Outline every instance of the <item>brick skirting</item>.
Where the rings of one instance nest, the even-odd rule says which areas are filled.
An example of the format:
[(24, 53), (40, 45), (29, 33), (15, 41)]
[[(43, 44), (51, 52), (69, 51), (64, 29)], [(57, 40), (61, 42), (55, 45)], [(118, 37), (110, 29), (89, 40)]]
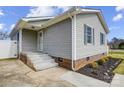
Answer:
[[(78, 70), (88, 64), (100, 59), (105, 56), (106, 56), (106, 53), (101, 53), (103, 54), (99, 54), (97, 55), (91, 56), (84, 58), (76, 60), (73, 62), (74, 66), (73, 67), (74, 67), (74, 71)], [(59, 66), (72, 70), (72, 64), (71, 60), (69, 59), (62, 58), (52, 57), (56, 59), (54, 60), (59, 63)]]
[(20, 60), (32, 69), (36, 71), (36, 70), (37, 69), (33, 68), (32, 64), (30, 60), (26, 55), (27, 54), (21, 53), (20, 54)]
[[(97, 55), (91, 56), (84, 58), (73, 61), (74, 72), (75, 71), (76, 71), (88, 64), (100, 59), (101, 58), (107, 55), (105, 54), (107, 53), (101, 53), (103, 54), (99, 54)], [(58, 64), (59, 62), (59, 66), (72, 70), (72, 63), (70, 59), (68, 59), (57, 57), (53, 57)], [(24, 62), (25, 64), (29, 64), (27, 65), (29, 66), (33, 69), (35, 70), (32, 66), (30, 61), (26, 55), (21, 53), (20, 56), (20, 60)]]
[(27, 56), (24, 54), (20, 53), (20, 57), (19, 57), (21, 61), (25, 63), (26, 65), (27, 63)]
[(101, 53), (103, 54), (100, 54), (88, 57), (76, 60), (75, 62), (74, 60), (74, 67), (75, 71), (81, 69), (79, 68), (83, 67), (88, 64), (98, 60), (107, 55), (106, 53)]

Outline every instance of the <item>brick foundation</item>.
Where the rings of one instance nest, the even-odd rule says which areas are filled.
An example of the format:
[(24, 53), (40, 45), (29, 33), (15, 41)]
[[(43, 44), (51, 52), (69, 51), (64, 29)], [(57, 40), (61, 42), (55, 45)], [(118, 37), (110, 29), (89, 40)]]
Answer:
[[(107, 53), (103, 53), (101, 54), (96, 55), (92, 56), (91, 56), (84, 58), (76, 60), (73, 62), (74, 66), (73, 64), (74, 70), (74, 71), (78, 70), (88, 64), (100, 59), (101, 58), (107, 55), (105, 54)], [(72, 63), (70, 59), (68, 59), (57, 57), (53, 57), (58, 64), (59, 62), (59, 66), (72, 70)], [(21, 53), (20, 56), (20, 60), (24, 62), (26, 64), (28, 64), (28, 66), (35, 70), (32, 66), (30, 59), (28, 59), (28, 57), (24, 54)]]
[(27, 64), (27, 59), (26, 55), (21, 53), (19, 59), (20, 57), (20, 60), (26, 64)]
[(27, 54), (20, 53), (20, 60), (32, 69), (36, 71), (35, 68), (34, 69), (30, 60), (26, 55)]
[(81, 69), (79, 68), (83, 67), (88, 64), (98, 60), (107, 55), (105, 54), (107, 53), (102, 53), (104, 54), (100, 54), (88, 57), (84, 58), (74, 61), (74, 67), (75, 71)]
[[(101, 53), (103, 54), (99, 54), (97, 55), (91, 56), (84, 58), (76, 60), (73, 62), (74, 66), (73, 67), (74, 67), (74, 71), (78, 70), (88, 64), (100, 59), (105, 56), (106, 56), (106, 53)], [(59, 66), (72, 70), (72, 67), (71, 68), (72, 63), (70, 59), (60, 58), (54, 57), (56, 62), (60, 63), (59, 64)]]

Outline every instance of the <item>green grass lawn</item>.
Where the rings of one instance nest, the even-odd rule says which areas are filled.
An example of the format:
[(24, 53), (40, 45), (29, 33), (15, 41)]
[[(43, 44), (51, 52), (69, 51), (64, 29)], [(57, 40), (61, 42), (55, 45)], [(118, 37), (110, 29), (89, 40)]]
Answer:
[(6, 58), (4, 59), (0, 59), (0, 62), (4, 61), (8, 61), (17, 60), (16, 58)]
[(124, 74), (124, 56), (124, 52), (109, 52), (109, 56), (112, 56), (114, 58), (119, 58), (123, 59), (123, 61), (122, 61), (120, 65), (119, 63), (119, 65), (114, 71), (114, 73), (123, 74)]
[[(109, 52), (109, 54), (120, 54), (118, 55), (123, 54), (124, 55), (124, 52)], [(124, 56), (123, 56), (123, 57), (124, 57)]]

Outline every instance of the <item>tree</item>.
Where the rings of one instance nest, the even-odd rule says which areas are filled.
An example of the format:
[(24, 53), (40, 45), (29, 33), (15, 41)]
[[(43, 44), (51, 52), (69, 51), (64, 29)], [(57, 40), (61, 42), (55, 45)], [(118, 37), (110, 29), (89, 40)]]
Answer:
[(0, 40), (5, 40), (9, 38), (9, 36), (7, 32), (0, 31)]
[(115, 43), (115, 42), (119, 41), (119, 39), (115, 37), (114, 37), (111, 42)]
[(123, 42), (119, 44), (119, 49), (124, 49), (124, 42)]
[(121, 50), (124, 46), (123, 43), (124, 45), (124, 39), (119, 39), (115, 37), (114, 37), (109, 44), (110, 48), (115, 49), (120, 49), (121, 47)]

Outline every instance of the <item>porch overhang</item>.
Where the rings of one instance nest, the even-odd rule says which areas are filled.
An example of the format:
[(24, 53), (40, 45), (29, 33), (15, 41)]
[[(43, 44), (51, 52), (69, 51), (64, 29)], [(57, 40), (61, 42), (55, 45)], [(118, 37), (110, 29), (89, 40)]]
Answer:
[(40, 26), (35, 24), (33, 25), (28, 22), (33, 22), (41, 20), (48, 20), (54, 18), (52, 17), (30, 17), (28, 18), (24, 18), (20, 19), (12, 30), (9, 35), (10, 37), (14, 35), (15, 33), (21, 29), (27, 29), (37, 31), (38, 31), (42, 28)]
[(35, 31), (39, 31), (41, 29), (40, 26), (32, 25), (31, 25), (27, 23), (23, 26), (23, 29), (27, 29)]

